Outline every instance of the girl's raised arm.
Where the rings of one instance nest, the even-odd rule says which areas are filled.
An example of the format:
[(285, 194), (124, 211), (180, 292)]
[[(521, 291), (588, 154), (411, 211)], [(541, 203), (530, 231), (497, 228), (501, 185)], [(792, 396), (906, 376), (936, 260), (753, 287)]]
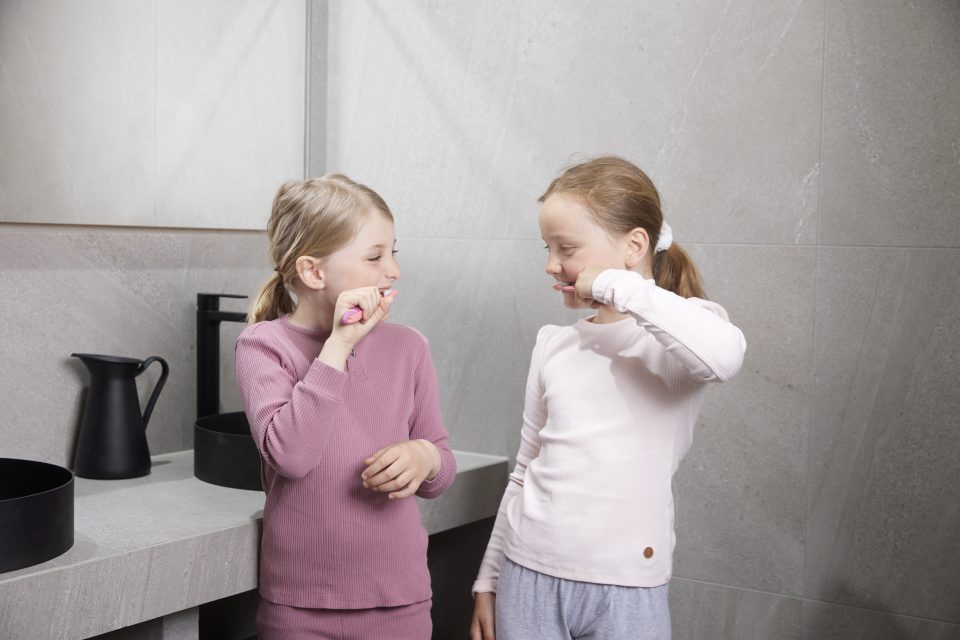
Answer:
[(592, 284), (593, 298), (599, 302), (614, 306), (620, 313), (628, 313), (636, 319), (639, 325), (646, 329), (684, 366), (693, 378), (705, 382), (722, 382), (731, 378), (741, 369), (746, 347), (745, 339), (741, 330), (729, 321), (725, 310), (719, 304), (696, 298), (685, 298), (657, 286), (653, 281), (631, 271), (608, 269), (597, 275)]

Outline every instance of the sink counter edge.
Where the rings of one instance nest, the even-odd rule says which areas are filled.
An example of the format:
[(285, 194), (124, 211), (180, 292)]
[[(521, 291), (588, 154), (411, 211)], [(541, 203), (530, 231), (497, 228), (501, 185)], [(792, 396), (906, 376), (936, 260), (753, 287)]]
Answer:
[[(35, 566), (0, 574), (0, 637), (60, 638), (85, 638), (142, 622), (256, 588), (258, 553), (264, 493), (205, 484), (193, 476), (193, 450), (154, 456), (150, 475), (140, 478), (104, 481), (75, 478), (75, 539), (73, 547), (63, 555)], [(508, 478), (507, 457), (454, 450), (458, 466), (456, 481), (442, 496), (433, 500), (419, 500), (424, 527), (431, 535), (495, 515)]]

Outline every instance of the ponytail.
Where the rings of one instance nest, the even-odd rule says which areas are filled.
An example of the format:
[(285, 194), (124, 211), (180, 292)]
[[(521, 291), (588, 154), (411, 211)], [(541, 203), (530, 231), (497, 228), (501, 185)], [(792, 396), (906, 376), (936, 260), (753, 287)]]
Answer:
[(667, 249), (654, 254), (652, 269), (656, 285), (685, 298), (695, 297), (703, 299), (707, 297), (701, 285), (698, 270), (687, 252), (674, 242)]
[(275, 272), (273, 276), (263, 284), (252, 305), (248, 314), (248, 322), (252, 324), (263, 321), (275, 319), (294, 310), (294, 302), (286, 288), (280, 273)]

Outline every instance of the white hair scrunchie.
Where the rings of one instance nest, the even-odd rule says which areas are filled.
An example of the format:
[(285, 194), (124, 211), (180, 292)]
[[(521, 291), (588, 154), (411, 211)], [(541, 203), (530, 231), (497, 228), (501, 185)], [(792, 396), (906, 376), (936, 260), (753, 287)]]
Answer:
[(670, 226), (666, 221), (662, 221), (662, 225), (660, 231), (657, 243), (655, 247), (655, 254), (666, 250), (671, 247), (673, 240), (672, 228)]

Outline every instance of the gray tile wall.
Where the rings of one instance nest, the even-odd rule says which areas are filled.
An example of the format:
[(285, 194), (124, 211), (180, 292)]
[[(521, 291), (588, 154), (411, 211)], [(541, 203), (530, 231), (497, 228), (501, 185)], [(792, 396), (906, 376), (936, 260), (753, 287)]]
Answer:
[(536, 198), (565, 164), (603, 152), (624, 155), (648, 170), (662, 192), (668, 219), (703, 271), (708, 291), (745, 331), (749, 345), (745, 368), (735, 381), (711, 391), (692, 450), (676, 477), (678, 548), (671, 596), (676, 638), (949, 638), (959, 632), (960, 529), (958, 448), (960, 255), (960, 146), (958, 34), (960, 7), (954, 2), (897, 3), (860, 0), (638, 3), (622, 0), (595, 5), (547, 1), (518, 3), (330, 2), (325, 151), (328, 164), (378, 188), (396, 212), (403, 273), (395, 319), (415, 325), (431, 338), (454, 442), (466, 448), (514, 456), (529, 350), (539, 325), (571, 321), (550, 293), (536, 226)]
[[(157, 354), (169, 362), (170, 374), (147, 427), (148, 444), (153, 454), (192, 448), (192, 426), (195, 419), (195, 317), (197, 292), (254, 294), (269, 270), (265, 248), (265, 234), (253, 232), (158, 230), (24, 225), (0, 225), (0, 296), (7, 308), (0, 345), (0, 408), (0, 456), (30, 458), (71, 466), (88, 376), (80, 361), (69, 356), (73, 351), (144, 358)], [(226, 410), (241, 409), (234, 378), (232, 348), (241, 325), (223, 324), (221, 336), (221, 403)], [(155, 364), (137, 379), (143, 405), (160, 373)], [(223, 308), (246, 310), (242, 301), (224, 301)]]
[[(443, 407), (455, 447), (513, 456), (518, 442), (521, 389), (537, 327), (578, 317), (561, 309), (549, 288), (535, 218), (537, 197), (562, 165), (608, 151), (629, 157), (648, 170), (662, 191), (669, 221), (704, 271), (707, 290), (745, 331), (750, 348), (740, 377), (711, 391), (694, 446), (676, 478), (678, 545), (671, 595), (676, 639), (960, 638), (958, 471), (960, 251), (960, 168), (957, 45), (960, 5), (933, 0), (915, 5), (860, 0), (637, 3), (621, 0), (593, 6), (545, 1), (521, 3), (329, 3), (329, 29), (310, 40), (326, 44), (328, 102), (315, 110), (309, 157), (376, 187), (396, 211), (402, 275), (393, 319), (416, 326), (430, 338), (441, 380)], [(261, 233), (0, 225), (0, 295), (8, 307), (0, 349), (0, 454), (69, 464), (86, 376), (71, 351), (169, 358), (173, 370), (147, 433), (154, 453), (189, 448), (194, 404), (194, 299), (198, 290), (253, 294), (269, 269)], [(239, 408), (229, 350), (240, 327), (223, 327), (223, 408)], [(143, 375), (143, 394), (155, 373)]]

